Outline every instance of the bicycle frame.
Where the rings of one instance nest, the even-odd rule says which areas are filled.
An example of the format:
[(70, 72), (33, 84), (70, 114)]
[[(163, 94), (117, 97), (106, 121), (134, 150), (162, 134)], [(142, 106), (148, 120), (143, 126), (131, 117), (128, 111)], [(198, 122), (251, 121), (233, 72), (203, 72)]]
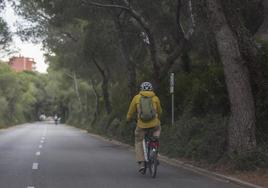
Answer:
[(147, 144), (145, 139), (143, 139), (143, 146), (144, 154), (145, 162), (148, 162), (148, 149)]

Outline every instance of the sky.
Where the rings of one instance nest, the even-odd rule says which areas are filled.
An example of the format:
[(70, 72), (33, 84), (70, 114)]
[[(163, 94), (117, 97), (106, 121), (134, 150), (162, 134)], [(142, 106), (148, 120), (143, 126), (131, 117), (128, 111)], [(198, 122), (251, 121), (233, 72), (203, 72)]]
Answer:
[[(44, 55), (43, 57), (44, 52), (42, 49), (42, 44), (34, 44), (30, 42), (22, 42), (18, 36), (14, 36), (13, 39), (14, 46), (18, 49), (18, 53), (12, 54), (11, 56), (15, 56), (13, 55), (19, 56), (19, 55), (31, 58), (35, 58), (34, 59), (36, 63), (36, 69), (37, 71), (45, 74), (48, 66), (45, 62)], [(12, 32), (16, 32), (16, 23), (17, 21), (22, 22), (26, 22), (22, 18), (15, 14), (15, 13), (12, 7), (7, 3), (5, 9), (2, 14), (3, 19), (7, 22), (9, 27)], [(7, 56), (1, 59), (8, 60), (10, 56)]]

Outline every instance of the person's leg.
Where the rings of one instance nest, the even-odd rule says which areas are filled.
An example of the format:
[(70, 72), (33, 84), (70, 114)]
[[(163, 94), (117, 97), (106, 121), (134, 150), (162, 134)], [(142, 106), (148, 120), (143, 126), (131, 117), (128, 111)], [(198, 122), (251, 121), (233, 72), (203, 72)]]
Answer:
[[(159, 139), (161, 131), (161, 125), (160, 125), (156, 127), (155, 128), (153, 132), (153, 135), (156, 139), (157, 137), (157, 141)], [(157, 162), (158, 166), (160, 163), (158, 159)]]
[(153, 132), (153, 136), (157, 138), (159, 138), (161, 133), (161, 125), (160, 125), (156, 127), (155, 127)]
[(143, 144), (144, 134), (144, 130), (141, 128), (140, 128), (137, 126), (135, 130), (135, 148), (136, 158), (137, 162), (144, 161), (145, 161), (144, 157)]
[(136, 126), (135, 135), (135, 145), (136, 159), (139, 165), (139, 169), (138, 171), (143, 174), (145, 173), (144, 168), (145, 170), (145, 162), (143, 146), (143, 142), (144, 136), (145, 134), (144, 129), (137, 127)]

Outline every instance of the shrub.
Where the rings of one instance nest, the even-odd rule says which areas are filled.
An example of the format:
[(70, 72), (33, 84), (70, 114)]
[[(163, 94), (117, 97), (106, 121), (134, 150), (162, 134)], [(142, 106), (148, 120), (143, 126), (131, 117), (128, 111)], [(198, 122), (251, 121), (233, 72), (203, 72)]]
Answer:
[(268, 168), (268, 147), (266, 146), (261, 146), (256, 149), (256, 150), (245, 153), (240, 155), (234, 154), (230, 155), (230, 158), (235, 168), (239, 170), (246, 171), (251, 170), (255, 170), (259, 168)]
[(163, 131), (161, 137), (161, 151), (171, 156), (175, 156), (186, 157), (198, 160), (204, 159), (210, 162), (216, 162), (225, 154), (226, 146), (227, 120), (228, 119), (220, 116), (208, 116), (205, 118), (198, 118), (182, 117), (173, 127), (163, 126)]

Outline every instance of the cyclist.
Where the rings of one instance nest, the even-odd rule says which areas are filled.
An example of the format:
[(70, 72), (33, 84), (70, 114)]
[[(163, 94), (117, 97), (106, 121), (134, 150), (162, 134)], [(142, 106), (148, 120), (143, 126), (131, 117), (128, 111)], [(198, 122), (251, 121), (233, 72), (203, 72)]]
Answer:
[(127, 116), (127, 120), (129, 123), (134, 113), (137, 113), (137, 125), (135, 131), (135, 147), (136, 159), (139, 165), (139, 173), (143, 173), (145, 166), (145, 162), (143, 146), (143, 141), (145, 133), (145, 129), (152, 128), (153, 128), (153, 136), (157, 138), (159, 138), (161, 130), (160, 122), (160, 118), (159, 118), (162, 112), (162, 110), (159, 98), (154, 93), (152, 84), (149, 82), (143, 82), (140, 87), (140, 92), (133, 98), (128, 111)]
[(56, 126), (58, 123), (58, 118), (57, 114), (54, 115), (54, 120)]

